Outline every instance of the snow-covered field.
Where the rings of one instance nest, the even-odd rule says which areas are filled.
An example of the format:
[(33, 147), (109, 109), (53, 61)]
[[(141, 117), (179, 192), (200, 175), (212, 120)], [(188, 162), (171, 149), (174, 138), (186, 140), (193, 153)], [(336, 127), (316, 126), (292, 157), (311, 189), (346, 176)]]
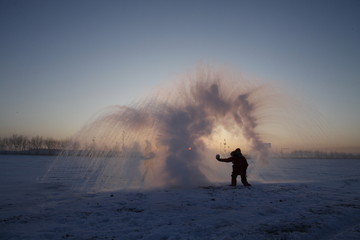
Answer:
[[(42, 183), (38, 181), (45, 172), (54, 157), (34, 156), (0, 156), (0, 239), (174, 239), (277, 239), (281, 240), (302, 239), (360, 239), (360, 160), (272, 160), (255, 175), (255, 169), (249, 169), (249, 182), (253, 185), (251, 189), (242, 187), (232, 188), (227, 186), (228, 182), (215, 183), (210, 186), (203, 186), (188, 188), (173, 188), (150, 190), (124, 191), (95, 193), (82, 193), (71, 191), (62, 183)], [(229, 164), (229, 175), (232, 168)]]

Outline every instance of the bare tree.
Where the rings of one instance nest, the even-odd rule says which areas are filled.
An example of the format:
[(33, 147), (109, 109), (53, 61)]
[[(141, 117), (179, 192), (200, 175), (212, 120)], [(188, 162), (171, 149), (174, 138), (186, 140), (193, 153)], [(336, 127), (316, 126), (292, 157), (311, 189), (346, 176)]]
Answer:
[(30, 143), (30, 148), (35, 149), (39, 149), (43, 148), (44, 145), (44, 141), (42, 137), (38, 136), (31, 138)]
[(0, 150), (3, 151), (9, 150), (7, 149), (8, 145), (7, 147), (6, 139), (4, 138), (2, 139), (0, 139)]
[(46, 148), (50, 150), (51, 149), (58, 149), (59, 143), (60, 142), (52, 138), (46, 138), (44, 141), (44, 146), (45, 144)]
[(22, 151), (27, 150), (28, 150), (29, 146), (29, 142), (30, 142), (28, 138), (29, 137), (23, 136), (22, 135), (20, 139), (19, 139), (21, 147), (21, 149)]
[(9, 150), (20, 151), (26, 150), (28, 146), (29, 141), (28, 138), (22, 135), (18, 135), (14, 134), (8, 140)]

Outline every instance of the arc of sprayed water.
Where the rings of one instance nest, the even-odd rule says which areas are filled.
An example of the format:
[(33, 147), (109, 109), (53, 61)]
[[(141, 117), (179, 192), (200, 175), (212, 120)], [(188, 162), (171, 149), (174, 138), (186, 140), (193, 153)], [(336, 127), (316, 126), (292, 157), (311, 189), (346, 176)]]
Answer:
[[(150, 187), (155, 182), (164, 181), (163, 185), (198, 185), (208, 181), (201, 168), (207, 149), (202, 139), (210, 137), (217, 125), (226, 124), (225, 128), (235, 128), (235, 133), (239, 128), (246, 139), (250, 143), (251, 149), (259, 160), (265, 159), (267, 151), (256, 131), (257, 121), (255, 114), (257, 110), (251, 98), (252, 90), (236, 95), (239, 85), (231, 85), (224, 79), (213, 78), (211, 74), (206, 74), (187, 85), (182, 89), (174, 89), (180, 94), (173, 94), (168, 98), (161, 98), (154, 96), (148, 101), (131, 107), (123, 106), (106, 113), (93, 121), (79, 137), (85, 140), (90, 136), (98, 135), (98, 145), (101, 139), (105, 142), (123, 141), (124, 130), (129, 134), (129, 142), (125, 148), (124, 143), (121, 154), (115, 152), (111, 159), (103, 160), (103, 155), (77, 158), (81, 166), (86, 168), (82, 176), (84, 180), (83, 189), (91, 189), (93, 183), (98, 184), (94, 187), (99, 190), (128, 188), (140, 183)], [(63, 162), (59, 160), (52, 170), (56, 171)], [(153, 151), (151, 146), (161, 146), (158, 151)], [(155, 171), (148, 171), (147, 166), (153, 166)]]
[(242, 130), (244, 137), (249, 141), (251, 149), (255, 154), (256, 159), (263, 161), (267, 160), (268, 153), (268, 149), (260, 138), (256, 131), (257, 124), (257, 120), (254, 116), (255, 106), (249, 101), (250, 92), (245, 94), (240, 94), (234, 103), (234, 109), (233, 118), (239, 125)]

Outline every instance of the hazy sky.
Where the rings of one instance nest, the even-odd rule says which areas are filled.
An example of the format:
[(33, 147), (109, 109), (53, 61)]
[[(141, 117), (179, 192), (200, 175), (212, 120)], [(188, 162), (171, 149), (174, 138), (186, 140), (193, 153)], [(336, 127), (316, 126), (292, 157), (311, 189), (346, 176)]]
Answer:
[(316, 109), (325, 120), (328, 144), (332, 147), (360, 149), (360, 25), (360, 1), (341, 0), (337, 1), (266, 1), (209, 1), (133, 1), (73, 1), (0, 0), (0, 137), (16, 134), (49, 136), (59, 138), (71, 136), (94, 114), (106, 106), (118, 104), (129, 104), (161, 84), (193, 69), (201, 62), (229, 66), (235, 70), (260, 78), (264, 83), (279, 86)]

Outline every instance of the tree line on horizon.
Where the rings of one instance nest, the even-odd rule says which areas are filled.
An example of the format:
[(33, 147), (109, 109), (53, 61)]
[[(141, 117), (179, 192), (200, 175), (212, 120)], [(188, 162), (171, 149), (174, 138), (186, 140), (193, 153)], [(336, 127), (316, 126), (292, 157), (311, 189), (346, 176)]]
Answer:
[[(37, 136), (29, 138), (29, 137), (22, 135), (13, 134), (11, 137), (0, 138), (0, 153), (9, 152), (24, 152), (34, 150), (60, 150), (58, 151), (67, 150), (75, 151), (84, 150), (96, 150), (95, 143), (92, 145), (82, 146), (80, 142), (73, 139), (69, 138), (62, 140), (58, 140), (50, 137), (44, 138), (40, 136)], [(360, 154), (347, 153), (339, 152), (325, 152), (319, 151), (299, 150), (295, 150), (287, 153), (277, 152), (273, 152), (273, 156), (281, 158), (297, 158), (301, 159), (310, 158), (335, 159), (360, 159)], [(119, 148), (115, 149), (111, 149), (107, 148), (101, 150), (108, 150), (119, 151)]]
[(280, 158), (303, 159), (360, 159), (360, 154), (347, 153), (343, 152), (326, 152), (314, 150), (315, 151), (305, 150), (296, 150), (286, 153), (281, 152), (277, 153), (274, 153), (274, 156)]
[(37, 136), (29, 138), (29, 137), (22, 135), (13, 134), (11, 137), (0, 138), (0, 151), (15, 151), (15, 152), (19, 151), (38, 150), (42, 149), (55, 150), (62, 150), (67, 149), (76, 150), (80, 149), (80, 143), (70, 138), (62, 140), (57, 140), (50, 137), (44, 138), (40, 136)]

